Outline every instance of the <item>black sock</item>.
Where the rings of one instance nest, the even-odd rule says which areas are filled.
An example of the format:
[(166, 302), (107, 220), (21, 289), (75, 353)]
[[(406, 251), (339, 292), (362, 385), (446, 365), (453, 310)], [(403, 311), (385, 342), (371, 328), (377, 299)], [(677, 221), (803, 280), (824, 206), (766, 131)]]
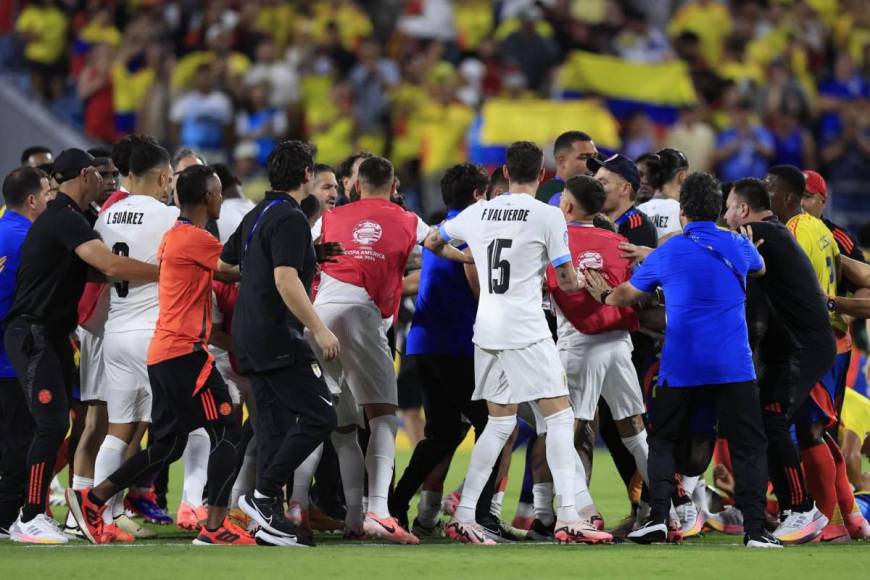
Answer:
[(88, 493), (88, 497), (89, 501), (90, 501), (99, 507), (102, 507), (107, 502), (104, 500), (99, 499), (94, 493), (93, 489), (91, 489)]

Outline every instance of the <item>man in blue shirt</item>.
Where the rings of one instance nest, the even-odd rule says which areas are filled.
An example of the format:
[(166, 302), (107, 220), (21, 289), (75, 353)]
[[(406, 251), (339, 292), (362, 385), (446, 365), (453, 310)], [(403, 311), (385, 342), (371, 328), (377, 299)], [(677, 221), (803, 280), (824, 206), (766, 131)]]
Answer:
[(693, 174), (682, 184), (680, 199), (683, 233), (651, 253), (628, 281), (611, 290), (596, 272), (587, 271), (586, 278), (590, 293), (605, 305), (628, 307), (660, 286), (664, 292), (667, 324), (658, 383), (653, 394), (648, 435), (651, 518), (645, 525), (627, 536), (638, 543), (664, 542), (668, 538), (667, 519), (675, 484), (675, 450), (679, 442), (688, 439), (690, 421), (698, 410), (711, 405), (715, 407), (719, 425), (719, 435), (728, 439), (735, 471), (737, 504), (744, 515), (745, 543), (748, 547), (782, 547), (779, 542), (764, 530), (765, 493), (768, 480), (765, 437), (745, 314), (746, 300), (746, 277), (764, 275), (765, 263), (748, 238), (718, 229), (715, 222), (723, 208), (719, 181), (708, 174)]
[[(17, 517), (19, 509), (23, 502), (27, 450), (33, 437), (33, 423), (14, 370), (4, 348), (2, 332), (0, 332), (0, 444), (0, 530), (0, 538), (7, 532)], [(5, 317), (14, 298), (21, 246), (32, 222), (45, 210), (50, 194), (49, 178), (42, 170), (25, 166), (15, 170), (6, 176), (2, 189), (7, 208), (0, 220), (0, 322)]]
[[(451, 456), (464, 437), (463, 415), (468, 418), (478, 436), (484, 429), (488, 416), (485, 401), (471, 401), (475, 386), (474, 369), (473, 327), (477, 309), (477, 278), (473, 270), (466, 273), (466, 266), (437, 256), (424, 248), (417, 304), (406, 344), (406, 364), (415, 364), (420, 378), (426, 419), (425, 436), (416, 447), (407, 468), (396, 485), (390, 501), (390, 513), (406, 525), (410, 500), (433, 469)], [(442, 197), (448, 208), (447, 220), (454, 218), (465, 208), (483, 198), (489, 180), (487, 175), (478, 165), (460, 164), (449, 169), (441, 181)], [(502, 533), (498, 521), (490, 522), (489, 510), (494, 487), (494, 477), (490, 478), (478, 502), (476, 518), (485, 528), (498, 535)], [(413, 522), (414, 534), (432, 535), (437, 524), (440, 502), (440, 497)], [(493, 476), (499, 471), (497, 464)]]

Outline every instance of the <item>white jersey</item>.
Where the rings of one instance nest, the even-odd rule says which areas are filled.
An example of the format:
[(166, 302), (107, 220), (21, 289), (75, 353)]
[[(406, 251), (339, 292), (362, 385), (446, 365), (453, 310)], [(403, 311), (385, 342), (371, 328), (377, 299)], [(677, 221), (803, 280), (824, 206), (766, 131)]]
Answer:
[(246, 198), (245, 197), (225, 199), (222, 204), (220, 216), (217, 221), (220, 243), (225, 244), (238, 227), (245, 215), (253, 209), (255, 205), (252, 201)]
[(639, 210), (647, 215), (656, 227), (657, 231), (658, 239), (675, 232), (679, 232), (683, 229), (680, 223), (680, 206), (678, 201), (673, 199), (658, 198), (654, 198), (638, 206)]
[[(148, 195), (132, 195), (114, 204), (97, 221), (95, 229), (114, 253), (156, 265), (158, 248), (165, 233), (173, 226), (179, 215), (178, 208), (168, 206)], [(105, 333), (139, 330), (154, 330), (158, 316), (158, 282), (117, 282), (111, 285), (109, 312), (105, 327)]]
[(558, 266), (571, 260), (568, 244), (567, 224), (560, 209), (541, 202), (526, 194), (503, 194), (493, 200), (477, 203), (467, 208), (452, 220), (443, 223), (440, 228), (442, 238), (448, 241), (453, 239), (465, 241), (471, 250), (478, 272), (480, 283), (480, 297), (474, 329), (474, 343), (481, 348), (499, 350), (523, 348), (551, 336), (541, 304), (543, 276), (548, 263)]

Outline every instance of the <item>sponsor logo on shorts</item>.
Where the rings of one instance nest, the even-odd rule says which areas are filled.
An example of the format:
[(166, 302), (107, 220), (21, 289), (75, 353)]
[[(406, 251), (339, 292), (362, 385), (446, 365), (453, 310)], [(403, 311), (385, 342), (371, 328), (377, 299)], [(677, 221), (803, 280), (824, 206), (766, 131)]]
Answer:
[(382, 236), (382, 227), (376, 222), (369, 220), (363, 220), (356, 225), (353, 229), (352, 234), (354, 241), (362, 245), (371, 245), (377, 242)]
[(322, 372), (320, 367), (318, 363), (317, 362), (313, 362), (312, 364), (311, 362), (311, 367), (312, 371), (317, 378), (319, 378), (322, 376)]
[(230, 415), (232, 411), (232, 407), (230, 403), (224, 402), (219, 407), (219, 413), (223, 416), (228, 416)]
[(52, 401), (53, 397), (52, 392), (48, 389), (41, 389), (37, 394), (37, 398), (40, 403), (44, 404), (48, 404)]

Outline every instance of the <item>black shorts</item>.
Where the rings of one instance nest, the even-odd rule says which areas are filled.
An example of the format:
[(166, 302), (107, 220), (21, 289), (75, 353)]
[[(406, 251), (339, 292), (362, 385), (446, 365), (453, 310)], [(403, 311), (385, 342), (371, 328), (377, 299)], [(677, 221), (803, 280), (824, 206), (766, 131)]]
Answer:
[(209, 425), (232, 424), (233, 407), (228, 388), (218, 371), (214, 368), (213, 359), (205, 352), (199, 351), (147, 366), (152, 390), (152, 418), (151, 431), (156, 440), (175, 433), (185, 435), (196, 429)]

